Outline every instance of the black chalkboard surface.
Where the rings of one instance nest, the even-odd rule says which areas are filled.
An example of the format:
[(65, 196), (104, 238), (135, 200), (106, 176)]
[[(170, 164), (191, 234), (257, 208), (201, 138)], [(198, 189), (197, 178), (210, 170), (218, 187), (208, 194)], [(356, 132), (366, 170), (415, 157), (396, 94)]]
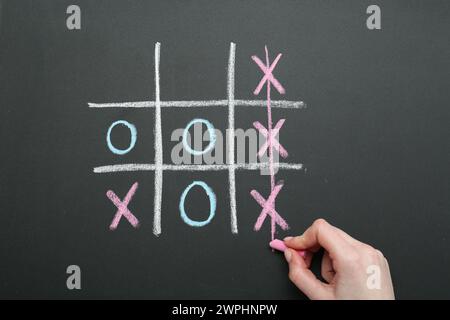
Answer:
[[(248, 130), (256, 120), (267, 127), (268, 115), (265, 84), (257, 96), (253, 92), (265, 74), (251, 58), (255, 54), (265, 64), (265, 45), (271, 61), (283, 54), (272, 73), (286, 91), (283, 95), (272, 83), (271, 92), (273, 125), (285, 118), (278, 140), (289, 154), (279, 162), (302, 165), (302, 169), (279, 169), (274, 182), (285, 181), (276, 199), (276, 211), (289, 223), (289, 231), (276, 224), (276, 237), (299, 234), (317, 218), (323, 217), (355, 237), (382, 250), (389, 260), (397, 298), (450, 298), (450, 256), (448, 248), (450, 231), (449, 58), (450, 5), (448, 1), (375, 1), (381, 9), (381, 29), (368, 29), (366, 8), (374, 1), (48, 1), (4, 1), (0, 2), (0, 134), (1, 139), (0, 194), (0, 298), (246, 298), (289, 299), (305, 298), (287, 278), (287, 267), (282, 255), (268, 248), (272, 230), (268, 216), (258, 232), (253, 229), (262, 209), (249, 192), (255, 190), (266, 200), (271, 192), (270, 175), (238, 166), (236, 150), (234, 167), (227, 164), (208, 167), (203, 171), (180, 170), (172, 154), (180, 144), (180, 133), (192, 119), (205, 118), (226, 137), (226, 128)], [(123, 216), (115, 229), (109, 230), (118, 207), (135, 182), (139, 183), (127, 206), (138, 222)], [(75, 265), (81, 269), (81, 289), (67, 289), (67, 267)], [(215, 195), (207, 195), (199, 183), (186, 193), (184, 221), (179, 207), (182, 194), (193, 181), (203, 181)], [(115, 154), (107, 144), (108, 128), (122, 119), (110, 132), (111, 145), (123, 154)], [(235, 192), (230, 192), (230, 177), (235, 176)], [(79, 8), (80, 21), (73, 20), (74, 8)], [(131, 125), (136, 128), (136, 140), (130, 139)], [(235, 221), (233, 217), (233, 193), (236, 201)], [(104, 172), (123, 168), (136, 171)]]

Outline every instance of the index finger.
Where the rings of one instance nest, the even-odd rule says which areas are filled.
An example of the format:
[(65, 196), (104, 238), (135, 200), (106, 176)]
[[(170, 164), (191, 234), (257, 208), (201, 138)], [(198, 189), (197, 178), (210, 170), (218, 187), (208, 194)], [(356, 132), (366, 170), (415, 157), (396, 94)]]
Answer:
[(349, 243), (343, 239), (337, 230), (323, 219), (318, 219), (300, 236), (285, 239), (285, 244), (289, 247), (302, 250), (309, 250), (314, 252), (318, 250), (322, 247), (332, 256), (343, 256), (347, 252), (350, 247)]

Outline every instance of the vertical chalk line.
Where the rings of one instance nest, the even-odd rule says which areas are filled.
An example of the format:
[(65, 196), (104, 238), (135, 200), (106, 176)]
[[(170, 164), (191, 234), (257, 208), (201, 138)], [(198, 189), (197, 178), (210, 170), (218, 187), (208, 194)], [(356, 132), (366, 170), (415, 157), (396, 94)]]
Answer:
[(232, 233), (236, 234), (238, 233), (236, 205), (236, 196), (235, 173), (235, 146), (234, 142), (235, 120), (235, 80), (235, 53), (236, 47), (235, 43), (231, 42), (230, 45), (228, 65), (227, 76), (227, 86), (228, 108), (228, 137), (227, 142), (229, 143), (228, 156), (228, 161), (229, 167), (228, 171), (229, 175), (229, 190), (231, 219), (231, 229)]
[(154, 209), (153, 232), (155, 236), (161, 235), (161, 212), (162, 196), (163, 174), (163, 153), (162, 134), (161, 111), (160, 88), (160, 44), (158, 41), (155, 45), (154, 57), (155, 69), (155, 121), (154, 134), (155, 138), (154, 142), (155, 156), (155, 165), (154, 196)]
[[(272, 134), (272, 124), (273, 126), (271, 107), (271, 84), (268, 78), (267, 83), (267, 106), (268, 128), (268, 140), (269, 162), (270, 179), (271, 189), (271, 194), (274, 190), (275, 186), (275, 178), (273, 160)], [(275, 228), (275, 221), (274, 217), (271, 217), (271, 239), (274, 240)], [(268, 71), (270, 66), (267, 46), (265, 46), (266, 64)], [(275, 201), (273, 204), (273, 208), (275, 211)]]

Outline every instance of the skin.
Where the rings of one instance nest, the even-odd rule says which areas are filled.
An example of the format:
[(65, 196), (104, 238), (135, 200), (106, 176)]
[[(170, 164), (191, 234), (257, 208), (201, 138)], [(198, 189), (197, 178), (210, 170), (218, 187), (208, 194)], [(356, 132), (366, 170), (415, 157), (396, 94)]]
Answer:
[[(309, 299), (333, 300), (356, 299), (360, 300), (373, 299), (395, 299), (393, 287), (387, 260), (380, 251), (353, 238), (343, 231), (332, 225), (323, 219), (318, 219), (300, 236), (284, 238), (284, 243), (289, 248), (285, 250), (285, 258), (289, 265), (289, 278)], [(321, 248), (325, 250), (322, 260), (321, 269), (321, 274), (325, 282), (319, 280), (309, 268), (313, 254)], [(368, 286), (368, 279), (373, 279), (374, 269), (379, 270), (380, 287), (376, 288)], [(307, 250), (306, 258), (302, 258), (295, 250)]]

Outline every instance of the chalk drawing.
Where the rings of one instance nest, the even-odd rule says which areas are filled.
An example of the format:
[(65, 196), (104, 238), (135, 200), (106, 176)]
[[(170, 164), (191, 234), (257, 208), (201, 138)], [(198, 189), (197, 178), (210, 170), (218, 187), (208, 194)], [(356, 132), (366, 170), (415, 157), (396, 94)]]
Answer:
[(229, 144), (228, 155), (228, 164), (230, 165), (228, 171), (229, 175), (229, 188), (230, 210), (230, 224), (232, 233), (236, 234), (238, 233), (237, 218), (236, 193), (235, 178), (235, 166), (234, 168), (235, 161), (234, 157), (235, 157), (234, 125), (235, 115), (235, 98), (234, 94), (235, 88), (235, 57), (236, 45), (232, 42), (230, 45), (227, 74), (227, 86), (228, 108), (228, 138), (227, 140)]
[[(183, 132), (182, 143), (183, 141), (183, 147), (190, 153), (194, 155), (201, 155), (206, 153), (213, 149), (215, 145), (216, 140), (216, 136), (214, 126), (208, 121), (204, 119), (193, 119), (192, 121), (188, 123)], [(189, 129), (196, 123), (202, 123), (206, 125), (210, 137), (210, 141), (207, 147), (203, 150), (195, 150), (190, 147), (187, 136), (188, 136)]]
[(106, 195), (114, 204), (118, 209), (110, 225), (110, 230), (115, 230), (120, 222), (122, 215), (126, 218), (133, 227), (137, 228), (139, 225), (139, 221), (131, 212), (127, 207), (129, 203), (134, 195), (138, 187), (138, 183), (136, 181), (130, 189), (122, 202), (115, 193), (111, 190), (107, 191)]
[(265, 136), (267, 140), (257, 155), (262, 156), (267, 149), (269, 156), (269, 165), (271, 192), (269, 197), (266, 201), (255, 189), (250, 192), (254, 198), (263, 208), (263, 209), (254, 226), (255, 231), (259, 231), (268, 214), (271, 218), (271, 237), (274, 241), (275, 229), (277, 223), (284, 230), (289, 228), (285, 220), (279, 215), (275, 209), (275, 198), (281, 190), (283, 186), (283, 182), (275, 183), (275, 177), (273, 153), (274, 148), (286, 159), (288, 153), (275, 138), (285, 121), (285, 119), (281, 119), (273, 129), (271, 105), (271, 84), (281, 94), (285, 94), (285, 89), (274, 76), (272, 72), (283, 54), (279, 53), (271, 65), (270, 64), (268, 50), (266, 45), (265, 50), (266, 65), (256, 55), (252, 56), (253, 60), (265, 74), (254, 91), (254, 95), (258, 95), (261, 91), (265, 83), (266, 84), (267, 98), (267, 119), (268, 117), (267, 130), (260, 122), (255, 122), (254, 126)]
[[(306, 108), (306, 104), (302, 101), (272, 100), (270, 89), (271, 85), (281, 94), (285, 94), (285, 89), (275, 77), (273, 72), (282, 55), (278, 54), (270, 65), (267, 47), (265, 63), (255, 55), (251, 57), (264, 74), (253, 93), (258, 96), (266, 83), (267, 95), (266, 100), (251, 100), (235, 99), (235, 63), (236, 43), (230, 43), (228, 59), (226, 91), (226, 99), (213, 100), (169, 101), (161, 101), (160, 76), (160, 54), (161, 44), (157, 41), (154, 52), (154, 78), (155, 84), (154, 101), (137, 101), (100, 103), (88, 102), (89, 108), (149, 108), (154, 110), (154, 133), (155, 137), (154, 146), (155, 154), (154, 163), (131, 163), (97, 166), (93, 168), (93, 172), (99, 174), (126, 172), (137, 172), (154, 171), (154, 184), (153, 233), (157, 236), (162, 233), (161, 218), (161, 210), (163, 191), (163, 172), (168, 171), (195, 171), (199, 172), (218, 171), (228, 171), (228, 180), (231, 233), (238, 234), (238, 228), (236, 193), (236, 172), (242, 170), (252, 170), (269, 169), (270, 174), (271, 190), (267, 200), (255, 190), (251, 190), (251, 195), (262, 208), (254, 227), (256, 231), (260, 229), (267, 216), (271, 217), (271, 234), (273, 240), (277, 224), (283, 229), (288, 229), (288, 224), (275, 209), (275, 200), (284, 185), (282, 181), (275, 183), (275, 168), (280, 170), (304, 170), (302, 163), (282, 163), (274, 162), (273, 151), (277, 152), (285, 159), (289, 154), (277, 139), (281, 128), (285, 123), (285, 119), (280, 119), (273, 128), (272, 114), (271, 110), (275, 108), (296, 110)], [(162, 110), (166, 108), (211, 108), (213, 107), (227, 107), (228, 113), (228, 135), (229, 146), (227, 156), (227, 164), (213, 164), (176, 165), (163, 162), (162, 119)], [(260, 159), (268, 151), (270, 161), (253, 163), (236, 163), (235, 158), (234, 132), (235, 128), (235, 107), (248, 107), (267, 108), (267, 127), (257, 121), (253, 122), (254, 127), (267, 139), (258, 152)], [(184, 190), (179, 203), (181, 217), (187, 224), (196, 227), (208, 224), (214, 216), (216, 209), (216, 195), (206, 183), (201, 181), (195, 181)], [(210, 200), (210, 214), (205, 221), (195, 221), (190, 219), (184, 210), (185, 198), (191, 188), (197, 185), (204, 189)], [(138, 221), (127, 208), (129, 202), (137, 187), (136, 182), (122, 202), (112, 191), (108, 191), (107, 195), (119, 209), (111, 225), (112, 229), (116, 228), (121, 217), (125, 216), (133, 226), (138, 226)], [(134, 147), (133, 129), (127, 126), (130, 130), (132, 136), (129, 149), (124, 150), (109, 148), (112, 152), (117, 151), (126, 153)], [(200, 151), (186, 148), (192, 153), (201, 152), (206, 153), (215, 146), (211, 141), (207, 148)], [(212, 124), (209, 128), (206, 120), (202, 119), (207, 126), (210, 134), (214, 132)], [(195, 119), (187, 125), (186, 133), (193, 121), (199, 120)]]
[(153, 233), (158, 236), (161, 232), (161, 211), (162, 199), (163, 177), (162, 165), (163, 163), (163, 155), (162, 132), (161, 107), (160, 98), (160, 74), (159, 70), (160, 60), (160, 44), (159, 42), (155, 44), (154, 60), (155, 70), (155, 123), (154, 132), (155, 138), (154, 142), (155, 156), (155, 165), (154, 192), (154, 210)]
[[(137, 132), (136, 127), (132, 124), (124, 120), (120, 120), (115, 122), (109, 127), (109, 128), (107, 132), (107, 145), (111, 152), (115, 153), (113, 154), (123, 155), (127, 153), (133, 149), (135, 145), (137, 138)], [(114, 146), (111, 141), (111, 135), (112, 129), (117, 125), (123, 125), (127, 127), (130, 131), (131, 138), (130, 141), (129, 147), (126, 149), (119, 149), (115, 147)]]
[[(184, 190), (181, 196), (179, 204), (179, 208), (181, 217), (185, 223), (193, 227), (202, 227), (208, 224), (214, 218), (216, 210), (216, 195), (212, 190), (205, 182), (201, 181), (194, 181)], [(202, 221), (196, 221), (189, 218), (185, 211), (185, 199), (189, 192), (194, 186), (199, 186), (203, 188), (207, 195), (209, 199), (210, 205), (210, 210), (209, 215), (207, 219)]]
[[(93, 172), (96, 173), (106, 173), (125, 172), (148, 171), (156, 171), (156, 165), (152, 164), (145, 164), (131, 163), (129, 164), (108, 165), (104, 166), (94, 167)], [(174, 165), (164, 164), (159, 168), (163, 171), (215, 171), (228, 170), (230, 166), (229, 164), (197, 165)], [(270, 164), (265, 162), (263, 163), (246, 163), (234, 164), (233, 167), (236, 170), (255, 170), (268, 169)], [(278, 169), (285, 170), (303, 170), (303, 164), (285, 163), (274, 163), (273, 166)]]
[[(197, 101), (160, 101), (160, 108), (185, 108), (198, 107), (202, 108), (219, 107), (228, 107), (228, 100), (199, 100)], [(88, 107), (91, 108), (155, 108), (155, 101), (139, 101), (137, 102), (122, 102), (100, 103), (96, 103), (88, 102)], [(292, 109), (302, 109), (306, 108), (306, 104), (302, 101), (272, 100), (271, 105), (272, 108)], [(236, 99), (234, 102), (234, 106), (243, 107), (262, 107), (266, 108), (267, 104), (265, 100), (246, 100)]]
[(286, 150), (279, 142), (276, 138), (279, 132), (285, 121), (285, 119), (280, 119), (272, 130), (271, 132), (271, 136), (269, 136), (269, 132), (261, 123), (257, 121), (253, 123), (254, 127), (266, 138), (268, 139), (266, 141), (263, 145), (258, 152), (258, 156), (261, 157), (265, 154), (266, 151), (269, 147), (269, 142), (272, 146), (272, 147), (276, 149), (283, 158), (287, 158), (288, 154)]

